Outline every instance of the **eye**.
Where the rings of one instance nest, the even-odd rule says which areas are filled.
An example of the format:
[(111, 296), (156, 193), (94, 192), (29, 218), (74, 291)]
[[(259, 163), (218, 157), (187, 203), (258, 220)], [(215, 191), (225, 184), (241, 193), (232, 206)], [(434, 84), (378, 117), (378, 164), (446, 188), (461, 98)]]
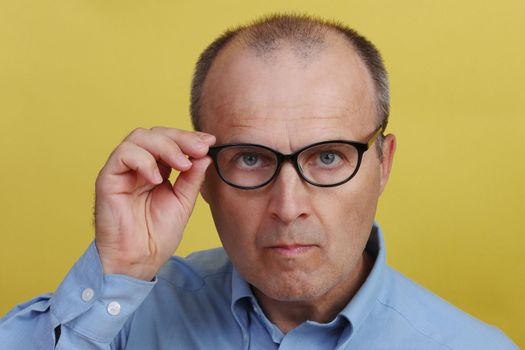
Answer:
[(256, 152), (239, 152), (234, 156), (233, 160), (236, 167), (242, 170), (250, 170), (259, 169), (267, 166), (270, 161), (266, 155)]
[(319, 160), (325, 165), (330, 165), (334, 163), (335, 161), (340, 160), (339, 156), (337, 155), (333, 152), (328, 151), (324, 151), (319, 154)]
[(244, 154), (240, 156), (239, 161), (240, 161), (242, 166), (252, 167), (256, 166), (259, 161), (259, 156), (255, 154), (251, 154), (247, 153), (249, 154)]
[(334, 168), (340, 165), (343, 159), (338, 152), (331, 150), (325, 150), (317, 153), (313, 159), (313, 165), (319, 168), (330, 169)]

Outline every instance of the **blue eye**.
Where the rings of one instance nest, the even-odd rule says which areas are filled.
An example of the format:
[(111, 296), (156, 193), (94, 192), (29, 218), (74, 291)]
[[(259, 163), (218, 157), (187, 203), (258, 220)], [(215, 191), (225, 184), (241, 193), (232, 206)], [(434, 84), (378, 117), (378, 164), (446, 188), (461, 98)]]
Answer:
[(257, 155), (251, 154), (244, 154), (242, 157), (242, 162), (247, 166), (252, 167), (257, 164), (257, 163), (259, 159)]
[(322, 152), (319, 154), (319, 158), (322, 163), (326, 165), (328, 165), (332, 164), (335, 160), (336, 159), (336, 155), (332, 152)]
[(238, 154), (234, 157), (236, 166), (237, 168), (247, 170), (253, 170), (258, 169), (264, 167), (265, 159), (264, 155), (259, 154), (250, 152), (243, 152)]

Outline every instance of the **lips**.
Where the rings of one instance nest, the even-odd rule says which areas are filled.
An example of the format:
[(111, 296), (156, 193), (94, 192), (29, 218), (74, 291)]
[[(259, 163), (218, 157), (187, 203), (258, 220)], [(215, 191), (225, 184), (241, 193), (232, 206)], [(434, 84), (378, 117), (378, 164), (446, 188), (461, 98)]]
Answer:
[(309, 252), (317, 247), (316, 245), (308, 244), (281, 244), (277, 245), (273, 245), (267, 248), (270, 251), (277, 254), (291, 257), (292, 256), (298, 256)]

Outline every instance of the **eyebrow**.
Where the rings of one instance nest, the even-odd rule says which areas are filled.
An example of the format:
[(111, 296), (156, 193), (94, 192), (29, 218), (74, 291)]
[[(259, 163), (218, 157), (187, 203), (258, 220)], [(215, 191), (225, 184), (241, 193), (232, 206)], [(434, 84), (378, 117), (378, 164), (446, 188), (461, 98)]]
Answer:
[(295, 148), (290, 151), (292, 152), (282, 152), (277, 148), (271, 145), (264, 143), (255, 142), (249, 141), (245, 141), (238, 139), (233, 139), (228, 142), (214, 145), (210, 148), (225, 146), (223, 145), (244, 145), (261, 146), (272, 150), (279, 153), (288, 154), (293, 154), (299, 151), (309, 147), (320, 143), (329, 142), (339, 142), (337, 141), (348, 142), (366, 144), (366, 141), (358, 140), (341, 137), (339, 138), (328, 138), (311, 142)]
[[(233, 122), (230, 126), (231, 129), (238, 129), (222, 142), (216, 145), (233, 144), (251, 144), (263, 146), (277, 150), (272, 144), (273, 138), (266, 138), (265, 142), (258, 141), (251, 133), (242, 132), (245, 130), (260, 130), (266, 135), (274, 135), (273, 131), (267, 129), (267, 125), (254, 125), (245, 122), (252, 120), (257, 120), (262, 121), (270, 119), (271, 120), (281, 120), (276, 117), (251, 117), (247, 116), (241, 120), (233, 120)], [(327, 141), (350, 141), (360, 143), (364, 143), (367, 141), (363, 141), (364, 137), (356, 136), (342, 135), (338, 133), (338, 135), (333, 135), (314, 140), (310, 142), (306, 143), (299, 147), (295, 147), (294, 149), (300, 149), (311, 144)], [(340, 119), (340, 116), (313, 116), (305, 117), (301, 116), (291, 119), (295, 120), (299, 119), (304, 120), (309, 120), (313, 119), (317, 120), (322, 119), (327, 120)], [(313, 129), (318, 129), (320, 126), (312, 126)]]

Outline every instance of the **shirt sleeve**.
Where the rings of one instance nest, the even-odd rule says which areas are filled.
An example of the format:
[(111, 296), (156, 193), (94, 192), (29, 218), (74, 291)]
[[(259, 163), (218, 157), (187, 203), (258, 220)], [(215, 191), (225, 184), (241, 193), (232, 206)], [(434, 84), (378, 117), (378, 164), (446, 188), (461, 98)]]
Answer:
[(104, 275), (96, 246), (93, 242), (69, 272), (54, 294), (45, 294), (16, 307), (0, 319), (0, 344), (8, 350), (25, 350), (36, 349), (40, 350), (101, 349), (118, 349), (112, 342), (123, 328), (126, 322), (147, 296), (157, 282), (156, 278), (150, 282), (139, 280), (123, 275)]

